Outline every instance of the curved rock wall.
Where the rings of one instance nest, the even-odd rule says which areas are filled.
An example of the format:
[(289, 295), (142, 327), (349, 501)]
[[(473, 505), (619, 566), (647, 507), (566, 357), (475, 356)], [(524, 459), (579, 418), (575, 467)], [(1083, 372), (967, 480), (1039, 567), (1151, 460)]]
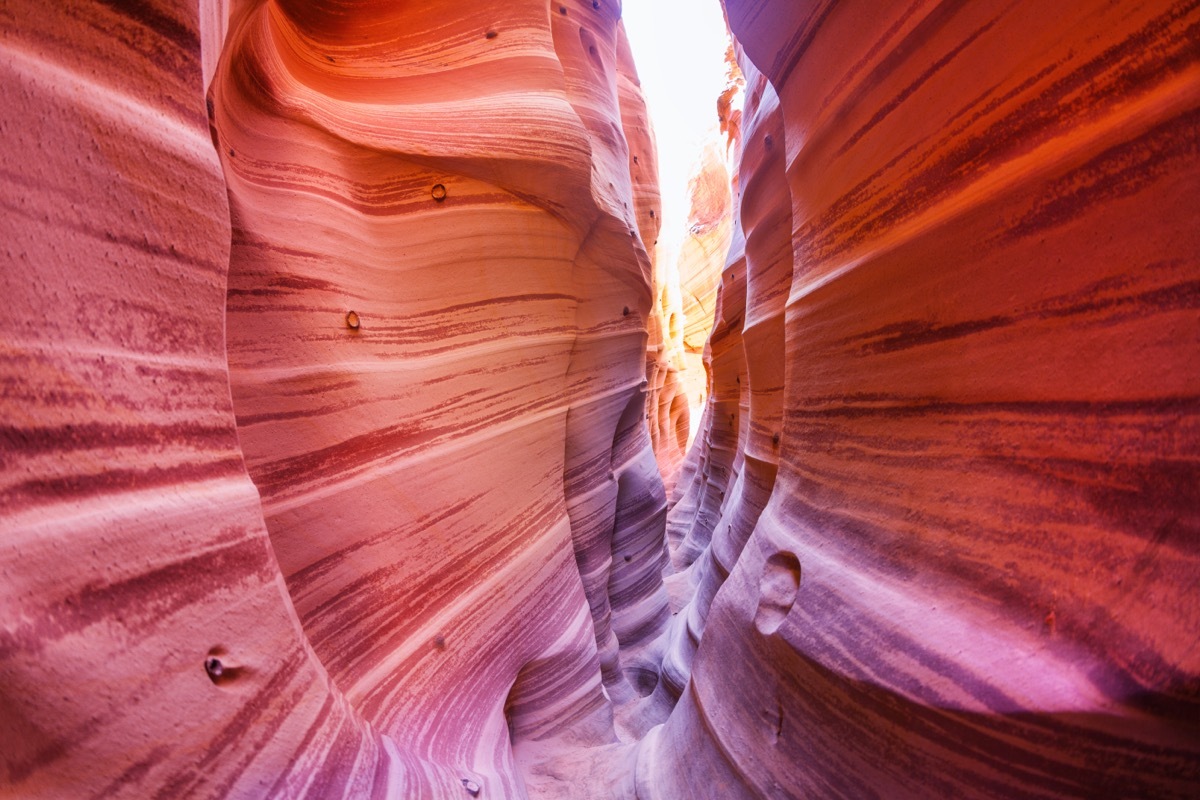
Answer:
[(554, 747), (615, 744), (611, 701), (638, 696), (621, 663), (656, 664), (644, 651), (668, 615), (661, 575), (665, 498), (647, 425), (647, 321), (656, 297), (645, 238), (657, 236), (658, 209), (648, 122), (613, 0), (508, 3), (497, 9), (451, 4), (256, 2), (195, 6), (163, 1), (132, 6), (5, 4), (2, 88), (24, 121), (5, 126), (5, 326), (3, 610), (0, 644), (0, 786), (21, 796), (460, 797), (477, 785), (483, 796), (583, 795), (570, 774), (542, 789), (537, 765)]
[(721, 271), (734, 236), (730, 187), (732, 183), (729, 152), (730, 142), (724, 131), (714, 127), (709, 133), (689, 181), (688, 189), (691, 202), (688, 214), (688, 231), (680, 247), (676, 267), (679, 283), (680, 307), (672, 323), (683, 348), (684, 369), (681, 376), (689, 405), (693, 411), (705, 409), (709, 391), (704, 355), (705, 343), (715, 324), (718, 285)]
[(3, 510), (0, 568), (0, 794), (24, 798), (107, 797), (404, 796), (461, 788), (460, 775), (420, 762), (406, 747), (386, 742), (333, 684), (302, 631), (276, 562), (256, 491), (244, 468), (229, 392), (223, 326), (230, 218), (221, 173), (207, 130), (200, 55), (201, 21), (193, 4), (162, 2), (124, 10), (99, 4), (9, 3), (3, 6), (0, 87), (7, 108), (24, 110), (3, 125), (3, 285), (0, 506)]
[(740, 166), (734, 193), (740, 212), (734, 219), (734, 238), (720, 282), (716, 322), (706, 349), (710, 388), (705, 425), (689, 458), (695, 466), (688, 484), (673, 503), (666, 530), (682, 574), (673, 578), (679, 596), (693, 599), (670, 635), (671, 648), (662, 673), (676, 698), (683, 691), (714, 595), (734, 567), (772, 491), (778, 465), (784, 380), (783, 316), (792, 267), (790, 207), (776, 198), (783, 175), (782, 129), (777, 98), (768, 80), (744, 60), (745, 112), (732, 112)]
[[(1199, 10), (1194, 3), (978, 3), (792, 2), (725, 0), (748, 83), (739, 210), (746, 237), (745, 290), (733, 255), (719, 303), (746, 304), (744, 344), (751, 422), (740, 438), (743, 489), (732, 499), (704, 504), (692, 525), (713, 533), (706, 555), (684, 540), (683, 560), (695, 559), (689, 633), (702, 636), (682, 699), (666, 725), (649, 733), (639, 756), (638, 788), (643, 798), (687, 796), (694, 785), (721, 797), (1192, 797), (1200, 780), (1200, 608), (1194, 588), (1199, 565), (1200, 316), (1197, 312), (1200, 88)], [(696, 449), (715, 451), (732, 439), (729, 416), (709, 411)], [(742, 367), (718, 363), (720, 327), (711, 341), (714, 396)], [(700, 464), (704, 479), (728, 486), (726, 460)], [(712, 602), (722, 565), (733, 569)]]
[(723, 106), (734, 159), (733, 220), (710, 215), (727, 269), (710, 287), (713, 326), (702, 432), (679, 475), (667, 562), (661, 468), (678, 465), (682, 386), (672, 364), (672, 285), (654, 282), (658, 216), (648, 124), (614, 0), (512, 1), (498, 8), (441, 2), (9, 3), (0, 8), (0, 93), (14, 114), (0, 124), (5, 256), (0, 346), (0, 793), (23, 797), (793, 797), (1191, 797), (1200, 779), (1198, 372), (1200, 11), (1193, 2), (895, 3), (726, 0), (747, 92), (744, 112)]

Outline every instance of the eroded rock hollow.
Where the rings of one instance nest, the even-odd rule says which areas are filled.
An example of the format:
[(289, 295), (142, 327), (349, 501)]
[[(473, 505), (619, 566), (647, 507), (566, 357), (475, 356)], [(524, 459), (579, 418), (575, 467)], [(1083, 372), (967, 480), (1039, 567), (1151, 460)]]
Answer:
[[(513, 0), (492, 4), (298, 0), (71, 2), (0, 2), (1, 181), (4, 309), (0, 314), (0, 795), (24, 798), (361, 798), (1194, 797), (1200, 790), (1200, 224), (1200, 7), (1192, 2), (981, 3), (729, 0), (731, 90), (713, 101), (722, 124), (694, 204), (691, 263), (720, 259), (722, 273), (688, 272), (686, 294), (714, 320), (708, 341), (653, 259), (661, 221), (652, 130), (615, 0)], [(680, 346), (705, 363), (701, 431), (684, 459), (689, 423)]]

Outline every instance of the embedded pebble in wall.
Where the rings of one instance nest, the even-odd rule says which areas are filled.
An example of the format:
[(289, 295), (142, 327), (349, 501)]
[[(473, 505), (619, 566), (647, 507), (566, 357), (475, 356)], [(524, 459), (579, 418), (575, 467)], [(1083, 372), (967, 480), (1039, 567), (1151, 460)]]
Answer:
[(210, 657), (205, 660), (204, 665), (206, 672), (211, 680), (216, 683), (224, 672), (224, 666), (220, 659), (216, 657)]

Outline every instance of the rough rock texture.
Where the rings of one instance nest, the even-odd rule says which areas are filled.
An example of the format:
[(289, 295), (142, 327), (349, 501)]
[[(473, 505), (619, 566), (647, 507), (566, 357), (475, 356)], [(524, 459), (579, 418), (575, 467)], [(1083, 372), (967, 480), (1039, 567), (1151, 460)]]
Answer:
[(548, 746), (615, 743), (611, 701), (637, 697), (621, 661), (655, 667), (658, 655), (639, 655), (668, 616), (662, 580), (665, 497), (645, 419), (647, 330), (656, 290), (644, 237), (656, 236), (658, 211), (649, 128), (614, 1), (510, 2), (497, 9), (450, 3), (242, 3), (43, 4), (11, 1), (3, 6), (0, 87), (22, 121), (4, 125), (5, 208), (2, 582), (0, 608), (0, 788), (23, 797), (156, 796), (464, 797), (466, 778), (488, 797), (523, 796)]
[[(711, 340), (712, 398), (697, 448), (712, 454), (700, 463), (698, 512), (676, 557), (690, 568), (689, 636), (702, 636), (682, 698), (666, 725), (651, 732), (638, 754), (641, 798), (679, 797), (698, 785), (713, 797), (1194, 797), (1200, 784), (1200, 518), (1199, 226), (1200, 8), (1185, 2), (955, 3), (725, 1), (747, 82), (739, 205), (746, 255), (730, 254), (719, 306), (745, 308), (743, 362), (723, 352), (733, 335), (725, 311)], [(749, 421), (736, 389), (749, 376)]]

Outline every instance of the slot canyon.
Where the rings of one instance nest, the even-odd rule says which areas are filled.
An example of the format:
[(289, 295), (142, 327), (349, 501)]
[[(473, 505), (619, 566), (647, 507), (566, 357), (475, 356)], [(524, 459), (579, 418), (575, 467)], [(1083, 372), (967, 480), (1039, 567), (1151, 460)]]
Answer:
[(788, 798), (1200, 798), (1200, 0), (721, 0), (730, 38), (727, 91), (711, 98), (715, 135), (704, 152), (678, 257), (666, 258), (654, 126), (617, 0), (0, 0), (0, 240), (0, 798), (484, 798), (670, 800)]

